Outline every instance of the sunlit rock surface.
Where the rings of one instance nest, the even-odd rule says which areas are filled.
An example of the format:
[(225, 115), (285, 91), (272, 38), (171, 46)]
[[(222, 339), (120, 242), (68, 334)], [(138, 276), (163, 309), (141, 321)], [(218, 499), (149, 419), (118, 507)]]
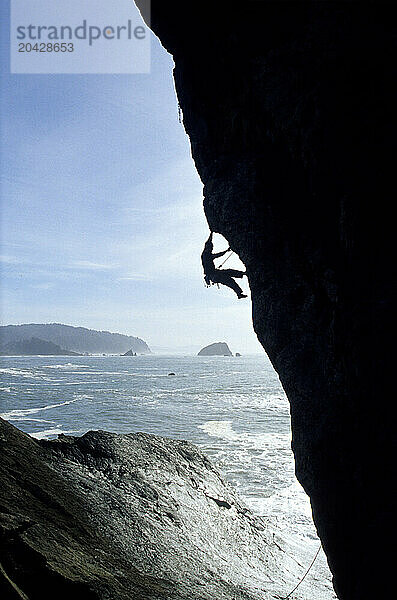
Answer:
[[(0, 419), (0, 525), (1, 547), (0, 594), (5, 599), (51, 600), (57, 598), (116, 600), (267, 600), (291, 590), (303, 568), (286, 552), (284, 543), (263, 520), (252, 515), (201, 452), (192, 444), (140, 433), (121, 435), (104, 432), (90, 432), (79, 438), (62, 436), (56, 441), (36, 441)], [(327, 582), (315, 581), (309, 591), (294, 597), (315, 600), (332, 598)]]
[(372, 2), (270, 2), (258, 1), (205, 3), (152, 0), (152, 28), (174, 57), (176, 90), (197, 169), (204, 184), (204, 208), (211, 230), (221, 233), (246, 265), (252, 296), (254, 327), (278, 374), (291, 403), (293, 442), (297, 476), (311, 499), (315, 523), (325, 549), (339, 597), (344, 600), (362, 600), (395, 593), (393, 554), (384, 550), (396, 535), (393, 484), (396, 478), (395, 398), (388, 391), (394, 387), (394, 340), (390, 324), (394, 320), (395, 230), (394, 208), (396, 117), (396, 43), (394, 3)]

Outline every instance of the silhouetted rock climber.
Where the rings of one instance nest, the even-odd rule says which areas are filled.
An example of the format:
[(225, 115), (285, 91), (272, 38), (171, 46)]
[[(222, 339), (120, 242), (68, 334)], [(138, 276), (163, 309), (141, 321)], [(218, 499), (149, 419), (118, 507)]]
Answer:
[(246, 273), (242, 271), (233, 269), (218, 269), (215, 267), (214, 260), (224, 255), (232, 249), (229, 248), (223, 252), (213, 253), (213, 248), (212, 235), (212, 231), (209, 237), (205, 244), (201, 257), (205, 276), (204, 278), (207, 285), (216, 284), (222, 284), (232, 289), (237, 295), (239, 299), (247, 297), (239, 285), (235, 282), (233, 278), (242, 278)]

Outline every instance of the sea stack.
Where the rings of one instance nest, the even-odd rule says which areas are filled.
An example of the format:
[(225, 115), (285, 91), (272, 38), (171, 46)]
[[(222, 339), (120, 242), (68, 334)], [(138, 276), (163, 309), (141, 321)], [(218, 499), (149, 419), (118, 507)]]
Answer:
[(234, 356), (230, 350), (226, 342), (218, 342), (209, 345), (201, 349), (197, 356)]
[(132, 351), (132, 349), (129, 350), (125, 353), (120, 356), (137, 356), (137, 353)]

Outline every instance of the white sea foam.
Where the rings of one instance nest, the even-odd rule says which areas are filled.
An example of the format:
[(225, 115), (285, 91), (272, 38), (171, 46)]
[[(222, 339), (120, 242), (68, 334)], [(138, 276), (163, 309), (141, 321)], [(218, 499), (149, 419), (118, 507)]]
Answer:
[(55, 424), (55, 421), (48, 420), (35, 418), (27, 417), (18, 417), (14, 419), (12, 419), (12, 418), (8, 420), (13, 420), (31, 422), (35, 422), (51, 424)]
[(11, 410), (11, 411), (0, 414), (0, 417), (6, 420), (15, 420), (21, 417), (25, 417), (26, 415), (35, 414), (39, 412), (57, 408), (76, 402), (79, 398), (77, 397), (70, 400), (60, 403), (48, 405), (43, 407), (24, 409), (23, 410), (19, 409)]
[(288, 443), (290, 439), (290, 434), (276, 433), (266, 432), (262, 434), (255, 433), (251, 433), (247, 431), (237, 432), (233, 429), (233, 422), (229, 420), (210, 420), (197, 427), (210, 436), (224, 439), (230, 441), (238, 441), (241, 445), (241, 449), (252, 449), (259, 450), (276, 449), (279, 447), (288, 448)]
[(52, 428), (50, 429), (44, 430), (39, 432), (28, 434), (32, 437), (39, 440), (44, 439), (48, 439), (52, 436), (62, 434), (69, 435), (77, 432), (73, 430), (66, 431), (59, 428)]
[(9, 387), (0, 387), (0, 391), (2, 391), (6, 392), (11, 393), (11, 388)]
[(215, 421), (208, 421), (197, 427), (201, 429), (211, 437), (216, 437), (225, 439), (229, 440), (238, 440), (240, 435), (233, 431), (232, 422), (227, 420), (221, 421), (213, 420)]
[(13, 376), (15, 377), (32, 379), (36, 380), (52, 382), (60, 380), (54, 380), (46, 376), (45, 373), (28, 369), (5, 368), (0, 369), (0, 373)]
[(189, 391), (197, 389), (195, 387), (191, 386), (192, 387), (180, 388), (173, 388), (169, 389), (163, 388), (157, 388), (157, 391), (160, 392), (164, 392), (164, 394), (171, 394)]
[[(81, 375), (98, 375), (102, 376), (111, 375), (127, 375), (130, 373), (126, 372), (118, 372), (98, 371), (91, 370), (89, 371), (82, 371), (80, 370), (76, 372), (76, 374)], [(68, 375), (69, 374), (73, 374), (73, 371), (69, 371)]]
[[(51, 385), (55, 386), (59, 386), (63, 387), (66, 386), (85, 385), (87, 384), (87, 381), (78, 381), (74, 382), (60, 381), (58, 380)], [(89, 385), (98, 384), (103, 382), (95, 381), (89, 381)]]
[(73, 369), (90, 368), (90, 365), (84, 365), (69, 363), (65, 363), (67, 364), (49, 365), (45, 365), (41, 368), (54, 369), (63, 369), (68, 370)]
[(0, 373), (8, 374), (9, 375), (23, 377), (27, 377), (31, 378), (35, 374), (30, 370), (26, 369), (6, 368), (0, 368)]

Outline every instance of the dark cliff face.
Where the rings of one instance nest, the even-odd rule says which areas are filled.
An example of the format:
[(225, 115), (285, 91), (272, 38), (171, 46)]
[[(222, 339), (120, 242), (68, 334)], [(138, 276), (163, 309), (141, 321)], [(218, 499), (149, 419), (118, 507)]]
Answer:
[(224, 235), (246, 265), (252, 294), (254, 328), (281, 379), (290, 401), (297, 476), (311, 498), (315, 523), (333, 572), (335, 589), (342, 600), (373, 598), (372, 585), (379, 593), (388, 591), (387, 573), (391, 559), (382, 551), (394, 519), (390, 489), (394, 432), (385, 382), (391, 373), (390, 334), (393, 265), (391, 260), (392, 202), (396, 96), (395, 79), (395, 38), (392, 4), (349, 2), (297, 2), (191, 3), (152, 0), (152, 28), (174, 58), (176, 88), (197, 169), (204, 184), (204, 208), (211, 229)]

